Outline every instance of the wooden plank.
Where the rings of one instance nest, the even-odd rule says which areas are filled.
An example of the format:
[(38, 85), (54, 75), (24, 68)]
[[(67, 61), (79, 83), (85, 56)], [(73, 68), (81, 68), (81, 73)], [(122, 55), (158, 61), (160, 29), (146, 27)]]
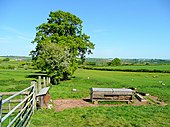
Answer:
[(139, 101), (144, 102), (147, 100), (145, 99), (141, 96), (142, 95), (137, 94), (135, 96)]
[(133, 90), (124, 88), (91, 88), (91, 92), (133, 92)]
[(48, 92), (50, 87), (46, 87), (42, 89), (41, 89), (39, 93), (38, 92), (37, 96), (42, 96), (46, 94), (48, 93), (46, 92)]
[(128, 102), (132, 101), (133, 90), (124, 88), (91, 88), (91, 97), (90, 97), (93, 103), (93, 101), (123, 101)]

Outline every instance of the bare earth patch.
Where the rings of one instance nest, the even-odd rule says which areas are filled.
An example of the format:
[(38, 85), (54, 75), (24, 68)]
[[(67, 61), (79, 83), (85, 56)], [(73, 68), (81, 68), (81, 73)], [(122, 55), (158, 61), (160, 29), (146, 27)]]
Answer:
[[(136, 99), (133, 99), (133, 103), (129, 104), (93, 104), (86, 100), (90, 100), (87, 98), (85, 99), (58, 99), (53, 101), (54, 103), (54, 104), (55, 111), (63, 111), (63, 110), (72, 108), (81, 107), (96, 106), (113, 106), (111, 107), (116, 106), (131, 105), (135, 106), (148, 105), (148, 101), (144, 102), (141, 102)], [(162, 102), (161, 101), (159, 105), (163, 106), (167, 105), (166, 103)], [(157, 100), (157, 97), (151, 96), (153, 100)]]
[(55, 109), (57, 111), (61, 111), (65, 109), (79, 107), (95, 106), (99, 106), (98, 105), (89, 103), (90, 102), (87, 102), (82, 99), (58, 99), (54, 101)]

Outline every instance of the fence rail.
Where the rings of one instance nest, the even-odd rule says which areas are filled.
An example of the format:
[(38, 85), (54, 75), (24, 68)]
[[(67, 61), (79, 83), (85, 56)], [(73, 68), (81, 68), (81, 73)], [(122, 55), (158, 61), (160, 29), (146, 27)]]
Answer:
[[(39, 101), (44, 103), (44, 100), (39, 99), (42, 98), (44, 98), (50, 93), (46, 92), (46, 94), (41, 96), (37, 96), (43, 89), (41, 88), (48, 88), (49, 91), (49, 87), (47, 87), (50, 83), (50, 78), (48, 77), (43, 77), (43, 83), (41, 77), (42, 76), (38, 76), (38, 85), (35, 81), (31, 82), (31, 86), (26, 88), (23, 90), (19, 92), (0, 92), (0, 127), (26, 127), (36, 107), (36, 101)], [(8, 96), (8, 98), (4, 99), (2, 98), (6, 96)], [(38, 99), (40, 100), (37, 100)], [(41, 106), (42, 108), (42, 105)]]
[[(34, 82), (34, 84), (27, 88), (3, 100), (2, 99), (2, 95), (0, 95), (0, 127), (9, 127), (13, 126), (17, 127), (20, 126), (25, 127), (27, 124), (30, 118), (34, 111), (35, 105), (35, 92), (36, 94), (35, 85), (36, 85)], [(16, 105), (12, 106), (12, 99), (14, 99), (21, 96), (21, 95), (26, 93), (27, 91), (28, 93), (28, 95), (20, 102)], [(7, 114), (6, 112), (4, 116), (3, 114), (3, 110), (2, 110), (4, 106), (8, 106), (8, 109)], [(19, 112), (17, 109), (19, 109), (20, 108)]]

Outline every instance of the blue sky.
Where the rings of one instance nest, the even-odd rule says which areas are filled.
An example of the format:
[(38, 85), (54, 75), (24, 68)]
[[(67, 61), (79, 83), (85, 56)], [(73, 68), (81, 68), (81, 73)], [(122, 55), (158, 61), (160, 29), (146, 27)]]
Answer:
[(66, 11), (76, 15), (83, 21), (83, 32), (91, 36), (91, 40), (95, 45), (95, 49), (92, 55), (86, 57), (111, 58), (153, 58), (170, 59), (170, 0), (86, 0), (82, 1), (78, 0), (14, 0), (0, 0), (0, 55), (17, 55), (28, 56), (30, 51), (34, 49), (35, 45), (30, 42), (34, 39), (36, 32), (35, 26), (36, 27), (46, 21), (50, 12), (60, 10)]

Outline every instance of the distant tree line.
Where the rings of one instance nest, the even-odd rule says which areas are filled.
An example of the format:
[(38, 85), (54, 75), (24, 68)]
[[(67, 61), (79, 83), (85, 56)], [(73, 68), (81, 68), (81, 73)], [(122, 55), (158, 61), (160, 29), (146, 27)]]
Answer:
[(161, 65), (170, 64), (170, 60), (154, 59), (127, 59), (113, 58), (115, 59), (109, 58), (110, 59), (105, 58), (101, 59), (103, 58), (87, 58), (84, 63), (84, 65), (99, 66), (126, 66), (141, 65)]
[(170, 73), (170, 70), (164, 70), (150, 69), (128, 69), (114, 68), (100, 67), (85, 66), (80, 66), (80, 68), (89, 70), (93, 70), (108, 71), (117, 71), (132, 72), (146, 72), (153, 73), (151, 72), (156, 73)]

